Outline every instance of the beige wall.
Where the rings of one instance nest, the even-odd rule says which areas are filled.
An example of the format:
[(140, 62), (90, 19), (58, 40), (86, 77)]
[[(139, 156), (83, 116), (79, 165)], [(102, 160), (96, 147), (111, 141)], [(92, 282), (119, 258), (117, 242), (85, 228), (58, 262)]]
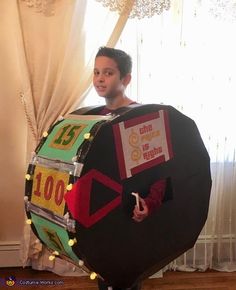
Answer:
[(24, 192), (24, 178), (26, 167), (26, 159), (25, 155), (26, 151), (26, 123), (22, 106), (20, 100), (20, 74), (17, 63), (17, 47), (15, 43), (15, 36), (10, 24), (11, 18), (6, 7), (3, 7), (5, 2), (1, 2), (0, 5), (0, 166), (0, 256), (0, 267), (7, 266), (13, 266), (19, 263), (18, 255), (19, 245), (22, 235), (22, 229), (24, 221), (24, 206), (23, 202)]

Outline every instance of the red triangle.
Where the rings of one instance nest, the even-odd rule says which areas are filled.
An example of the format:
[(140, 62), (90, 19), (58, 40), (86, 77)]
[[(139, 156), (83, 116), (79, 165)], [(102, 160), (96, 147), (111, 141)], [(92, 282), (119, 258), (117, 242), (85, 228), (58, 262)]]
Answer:
[[(86, 174), (80, 178), (78, 180), (73, 186), (72, 190), (67, 192), (65, 195), (65, 199), (69, 210), (73, 217), (73, 218), (86, 227), (90, 227), (96, 223), (121, 204), (122, 185), (121, 185), (107, 176), (95, 169), (92, 169)], [(102, 184), (106, 187), (112, 190), (112, 193), (116, 192), (117, 194), (114, 198), (114, 194), (112, 194), (113, 198), (107, 203), (103, 206), (97, 209), (94, 213), (90, 214), (92, 184), (95, 180)], [(102, 192), (97, 193), (102, 195)]]

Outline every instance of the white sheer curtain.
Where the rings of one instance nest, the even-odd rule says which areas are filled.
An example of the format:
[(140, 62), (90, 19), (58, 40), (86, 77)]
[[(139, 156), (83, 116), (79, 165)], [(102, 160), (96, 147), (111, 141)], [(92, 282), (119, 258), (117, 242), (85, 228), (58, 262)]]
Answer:
[[(150, 18), (139, 20), (131, 19), (127, 24), (116, 47), (126, 50), (133, 58), (134, 65), (133, 72), (133, 79), (128, 91), (130, 97), (142, 103), (161, 103), (171, 105), (195, 120), (199, 129), (211, 159), (211, 168), (213, 182), (208, 219), (197, 242), (193, 248), (170, 264), (168, 268), (191, 271), (196, 269), (203, 270), (210, 268), (226, 271), (236, 271), (236, 246), (235, 242), (236, 226), (236, 178), (235, 159), (236, 137), (234, 126), (234, 103), (236, 88), (236, 60), (235, 56), (236, 46), (235, 34), (236, 28), (236, 7), (232, 5), (234, 1), (197, 1), (172, 0), (170, 10)], [(98, 104), (102, 102), (92, 89), (87, 100), (88, 104), (96, 99)]]

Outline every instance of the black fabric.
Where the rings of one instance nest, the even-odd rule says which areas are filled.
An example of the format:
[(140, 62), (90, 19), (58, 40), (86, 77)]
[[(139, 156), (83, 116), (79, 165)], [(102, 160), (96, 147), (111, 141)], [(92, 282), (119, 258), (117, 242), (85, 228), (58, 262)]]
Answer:
[[(103, 218), (88, 228), (76, 220), (76, 231), (73, 235), (77, 240), (72, 249), (75, 254), (84, 261), (85, 265), (89, 270), (98, 273), (109, 285), (116, 285), (120, 290), (135, 286), (140, 287), (138, 283), (161, 269), (186, 251), (193, 247), (207, 219), (211, 187), (210, 159), (197, 127), (194, 121), (171, 106), (153, 104), (143, 105), (136, 104), (116, 111), (117, 115), (110, 121), (104, 122), (97, 132), (88, 149), (82, 156), (83, 167), (81, 173), (81, 178), (92, 170), (97, 171), (111, 179), (122, 187), (122, 203)], [(113, 133), (113, 125), (163, 109), (168, 114), (171, 143), (173, 151), (173, 158), (156, 166), (151, 167), (128, 178), (121, 179), (119, 169), (115, 145), (115, 137)], [(168, 179), (168, 189), (164, 198), (164, 202), (159, 210), (140, 223), (134, 222), (130, 217), (134, 202), (134, 197), (129, 193), (140, 192), (144, 196), (148, 193), (150, 185), (159, 179)], [(107, 192), (102, 196), (100, 201), (93, 195), (103, 190), (100, 182), (93, 182), (90, 204), (90, 213), (97, 212), (99, 208), (108, 202)], [(99, 114), (102, 107), (88, 107), (77, 110), (73, 114), (84, 114), (88, 115)], [(28, 180), (26, 186), (26, 195), (30, 198), (30, 191), (32, 191), (32, 182)], [(42, 139), (40, 145), (46, 140)]]
[[(78, 224), (79, 236), (78, 253), (82, 251), (88, 263), (94, 271), (99, 273), (102, 278), (112, 285), (116, 285), (121, 288), (127, 288), (138, 281), (146, 278), (162, 268), (189, 249), (193, 247), (204, 225), (207, 218), (211, 186), (210, 159), (194, 121), (171, 106), (153, 104), (149, 105), (137, 105), (133, 107), (123, 108), (113, 120), (104, 124), (97, 134), (85, 159), (82, 175), (94, 168), (123, 185), (122, 205), (114, 210), (89, 230)], [(124, 180), (120, 180), (112, 128), (114, 124), (160, 110), (167, 111), (169, 120), (171, 141), (174, 157), (170, 160), (159, 165), (155, 166)], [(168, 179), (169, 194), (164, 197), (165, 202), (158, 211), (140, 223), (136, 223), (130, 218), (134, 200), (130, 193), (135, 192), (148, 193), (149, 186), (159, 179)]]

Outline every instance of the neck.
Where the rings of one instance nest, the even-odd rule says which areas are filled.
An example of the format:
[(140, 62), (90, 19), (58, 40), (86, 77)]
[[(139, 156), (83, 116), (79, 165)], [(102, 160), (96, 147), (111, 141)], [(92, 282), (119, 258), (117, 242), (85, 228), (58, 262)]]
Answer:
[(124, 94), (124, 96), (113, 98), (105, 98), (106, 103), (106, 107), (111, 110), (115, 110), (121, 107), (124, 107), (130, 105), (133, 101), (126, 96)]

